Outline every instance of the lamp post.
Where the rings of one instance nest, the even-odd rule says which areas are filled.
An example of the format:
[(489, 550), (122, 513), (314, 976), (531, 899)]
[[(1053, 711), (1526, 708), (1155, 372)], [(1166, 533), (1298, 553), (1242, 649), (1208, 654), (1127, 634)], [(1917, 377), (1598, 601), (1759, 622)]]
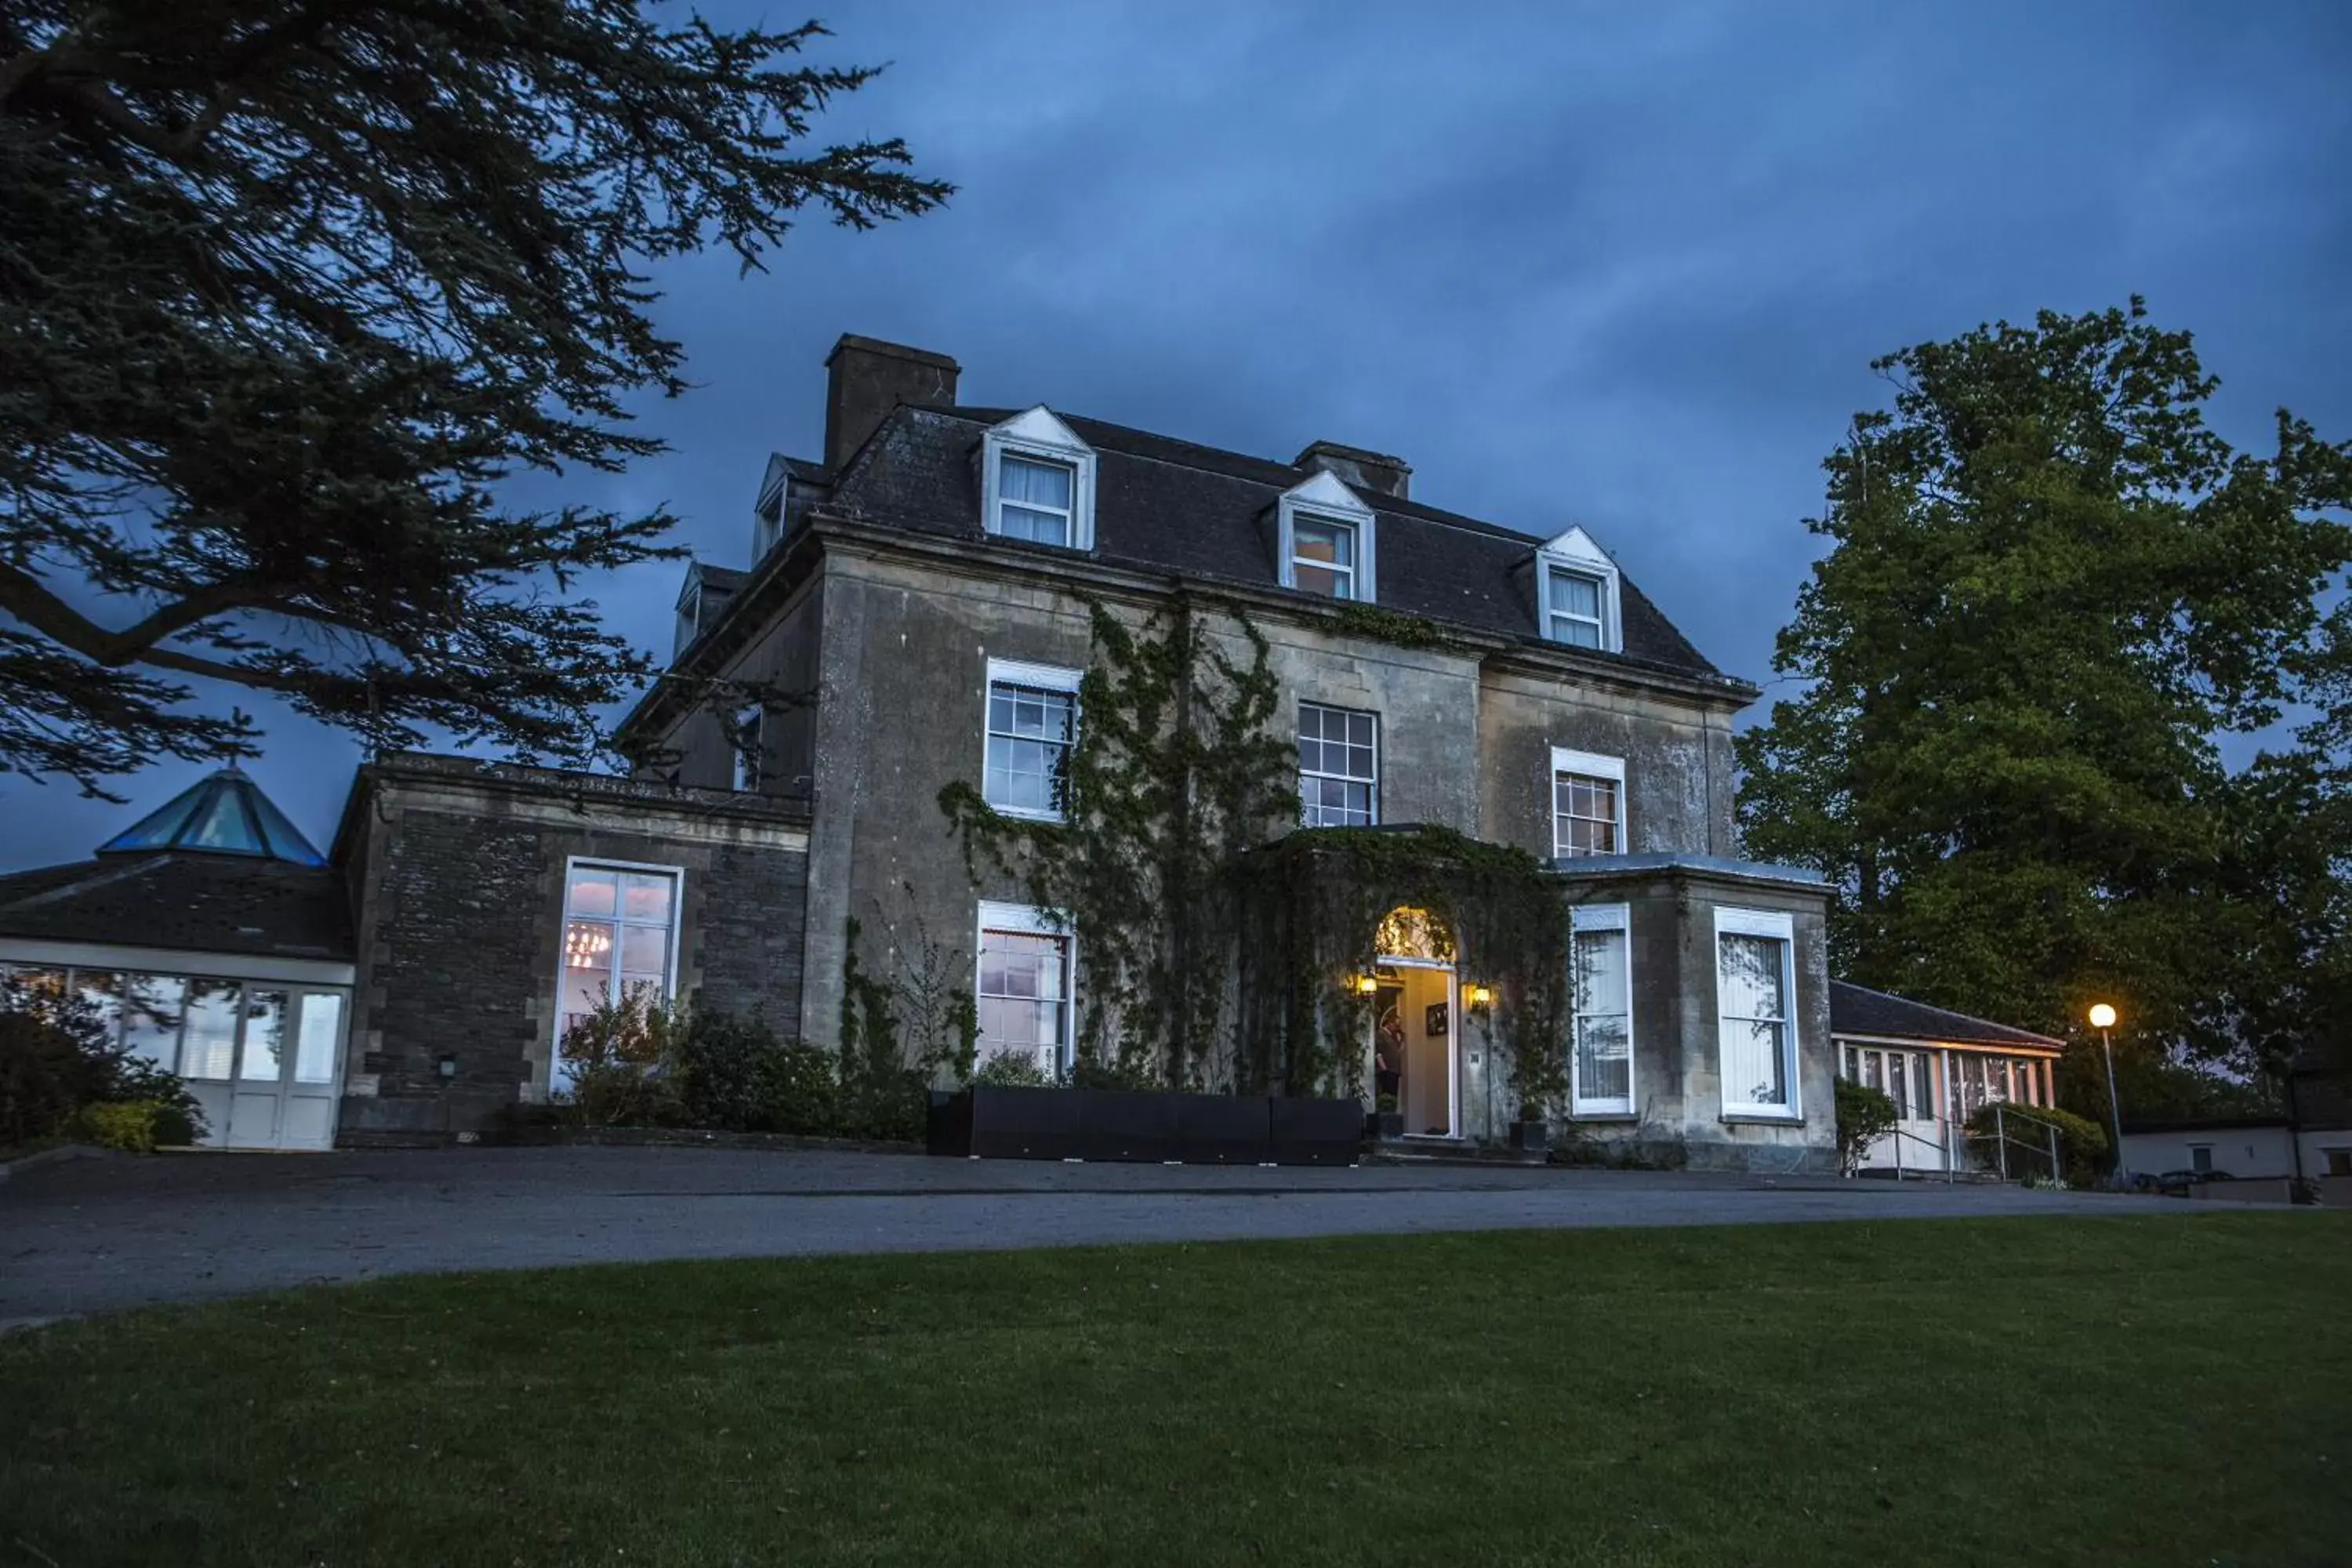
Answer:
[(2110, 1031), (2117, 1020), (2116, 1008), (2102, 1001), (2089, 1008), (2088, 1020), (2101, 1034), (2115, 1141), (2115, 1184), (2120, 1186), (2124, 1174), (2122, 1140), (2119, 1106), (2113, 1064)]

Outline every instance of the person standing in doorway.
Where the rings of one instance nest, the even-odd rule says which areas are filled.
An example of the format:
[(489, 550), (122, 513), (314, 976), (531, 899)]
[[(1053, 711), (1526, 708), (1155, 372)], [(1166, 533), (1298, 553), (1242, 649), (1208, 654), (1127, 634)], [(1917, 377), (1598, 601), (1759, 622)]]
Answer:
[(1400, 1003), (1391, 1000), (1381, 1016), (1376, 1029), (1375, 1059), (1375, 1086), (1378, 1103), (1382, 1109), (1402, 1109), (1400, 1096), (1405, 1042)]

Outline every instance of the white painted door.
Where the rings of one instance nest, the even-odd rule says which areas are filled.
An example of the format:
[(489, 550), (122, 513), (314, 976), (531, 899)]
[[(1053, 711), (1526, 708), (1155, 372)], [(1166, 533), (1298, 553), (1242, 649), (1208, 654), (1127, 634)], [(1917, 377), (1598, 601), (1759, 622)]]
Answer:
[(1863, 1166), (1867, 1169), (1942, 1170), (1945, 1156), (1931, 1070), (1931, 1058), (1924, 1052), (1849, 1046), (1846, 1050), (1846, 1071), (1853, 1080), (1888, 1094), (1897, 1111), (1897, 1130), (1881, 1138), (1864, 1154)]
[(215, 1141), (235, 1148), (320, 1150), (332, 1147), (343, 1032), (344, 997), (341, 992), (287, 985), (248, 984), (240, 1007), (236, 1073), (228, 1088), (226, 1127), (215, 1123)]

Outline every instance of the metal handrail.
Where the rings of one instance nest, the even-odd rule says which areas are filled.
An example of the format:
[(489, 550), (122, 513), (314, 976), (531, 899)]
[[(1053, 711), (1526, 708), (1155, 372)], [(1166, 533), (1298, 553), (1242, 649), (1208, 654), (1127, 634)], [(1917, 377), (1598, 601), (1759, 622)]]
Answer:
[[(2061, 1179), (2063, 1169), (2059, 1153), (2059, 1130), (2056, 1125), (2032, 1116), (2032, 1106), (2022, 1107), (2020, 1113), (2022, 1120), (2041, 1127), (2046, 1135), (2046, 1148), (2027, 1140), (2011, 1135), (2007, 1129), (2007, 1102), (1995, 1101), (1995, 1143), (1999, 1175), (2003, 1182), (2010, 1180), (2008, 1148), (2011, 1143), (2048, 1159), (2050, 1175), (2053, 1181)], [(1981, 1142), (1981, 1135), (1969, 1134), (1969, 1142)]]
[[(1940, 1168), (1948, 1182), (1956, 1181), (1948, 1142), (1931, 1139), (1905, 1128), (1898, 1124), (1881, 1137), (1894, 1142), (1895, 1179), (1899, 1182), (1905, 1178), (1902, 1140), (1907, 1138), (1936, 1152)], [(1940, 1128), (1948, 1128), (1948, 1123), (1943, 1118), (1935, 1118), (1935, 1122)], [(1932, 1173), (1922, 1170), (1921, 1174)]]

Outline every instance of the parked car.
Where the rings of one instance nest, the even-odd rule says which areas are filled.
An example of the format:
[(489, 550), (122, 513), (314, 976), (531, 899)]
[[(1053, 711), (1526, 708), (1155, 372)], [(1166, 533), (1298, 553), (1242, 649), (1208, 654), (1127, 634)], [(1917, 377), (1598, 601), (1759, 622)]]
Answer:
[(2221, 1182), (2235, 1180), (2231, 1173), (2220, 1170), (2178, 1170), (2163, 1173), (2155, 1179), (2158, 1190), (2168, 1194), (2185, 1194), (2191, 1185), (2201, 1183)]

